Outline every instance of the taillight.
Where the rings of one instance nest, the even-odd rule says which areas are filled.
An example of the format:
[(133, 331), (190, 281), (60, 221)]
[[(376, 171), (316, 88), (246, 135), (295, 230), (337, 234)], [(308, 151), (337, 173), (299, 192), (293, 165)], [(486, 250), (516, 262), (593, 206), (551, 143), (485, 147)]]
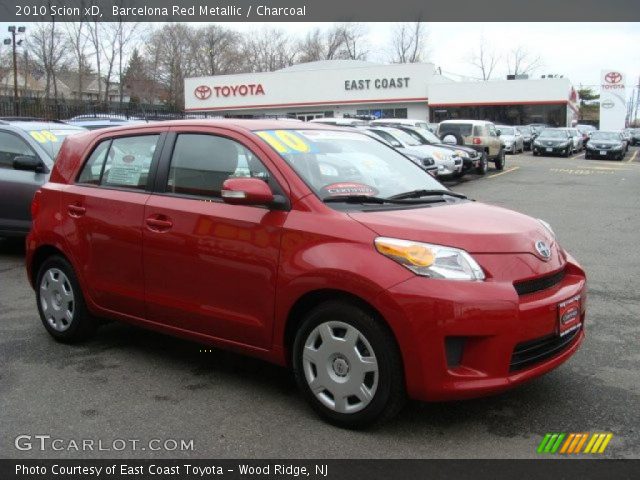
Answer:
[(474, 137), (473, 140), (473, 144), (478, 145), (480, 145), (482, 142), (481, 138), (477, 137)]
[(40, 202), (41, 190), (37, 190), (35, 193), (32, 201), (30, 211), (31, 209), (31, 215), (32, 219), (35, 219), (39, 212), (40, 208)]

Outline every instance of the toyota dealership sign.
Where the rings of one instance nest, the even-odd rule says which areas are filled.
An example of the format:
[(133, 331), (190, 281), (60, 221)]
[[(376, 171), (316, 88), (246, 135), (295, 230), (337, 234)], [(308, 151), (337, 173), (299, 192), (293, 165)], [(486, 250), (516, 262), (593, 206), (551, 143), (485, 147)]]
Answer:
[(602, 70), (601, 75), (600, 110), (600, 130), (619, 130), (625, 128), (626, 108), (626, 100), (625, 77), (623, 73), (617, 70)]

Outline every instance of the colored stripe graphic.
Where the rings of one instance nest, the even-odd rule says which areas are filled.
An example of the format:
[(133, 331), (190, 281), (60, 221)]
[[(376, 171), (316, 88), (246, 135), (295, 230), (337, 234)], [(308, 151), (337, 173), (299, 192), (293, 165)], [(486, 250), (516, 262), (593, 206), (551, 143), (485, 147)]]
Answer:
[[(537, 449), (537, 453), (546, 454), (553, 454), (557, 453), (564, 454), (577, 454), (581, 453), (598, 454), (603, 453), (606, 449), (613, 436), (613, 433), (596, 433), (592, 434), (588, 433), (547, 433), (541, 441)], [(586, 443), (586, 448), (583, 449)]]

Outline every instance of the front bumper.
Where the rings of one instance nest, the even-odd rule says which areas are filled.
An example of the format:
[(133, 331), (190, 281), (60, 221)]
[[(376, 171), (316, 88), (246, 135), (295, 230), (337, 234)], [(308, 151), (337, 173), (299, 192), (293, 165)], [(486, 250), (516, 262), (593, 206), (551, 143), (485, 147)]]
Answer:
[[(509, 267), (498, 265), (505, 262), (505, 255), (473, 255), (490, 274), (485, 282), (456, 282), (415, 277), (393, 287), (379, 297), (378, 307), (388, 320), (398, 340), (403, 357), (407, 390), (411, 398), (428, 401), (451, 400), (476, 397), (500, 392), (539, 376), (555, 368), (568, 359), (578, 349), (584, 338), (584, 328), (586, 289), (586, 277), (579, 265), (567, 255), (567, 263), (545, 264), (531, 254), (513, 255), (519, 258)], [(557, 304), (576, 295), (582, 295), (581, 327), (569, 342), (561, 348), (527, 362), (521, 367), (513, 367), (522, 345), (557, 336), (558, 321)], [(552, 268), (565, 272), (558, 283), (539, 291), (519, 295), (509, 277), (519, 270), (518, 278), (534, 278), (539, 275), (532, 275), (537, 269), (543, 277), (553, 274)]]
[(540, 146), (534, 144), (532, 149), (534, 153), (537, 153), (541, 155), (557, 155), (566, 154), (567, 150), (571, 151), (571, 146), (548, 146), (544, 145)]
[(618, 158), (622, 154), (624, 150), (616, 150), (604, 148), (587, 147), (586, 154), (595, 158), (613, 159)]

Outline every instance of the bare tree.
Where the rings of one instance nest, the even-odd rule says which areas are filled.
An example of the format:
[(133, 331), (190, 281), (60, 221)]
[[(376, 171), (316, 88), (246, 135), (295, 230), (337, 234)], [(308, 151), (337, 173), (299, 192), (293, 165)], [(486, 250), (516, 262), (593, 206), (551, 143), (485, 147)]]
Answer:
[(308, 32), (305, 38), (298, 43), (298, 49), (299, 53), (298, 62), (302, 63), (316, 61), (348, 58), (348, 53), (345, 47), (345, 39), (344, 30), (341, 25), (335, 25), (325, 31), (316, 28)]
[(86, 50), (89, 39), (86, 29), (86, 25), (84, 21), (72, 22), (65, 23), (67, 38), (73, 54), (75, 66), (77, 70), (77, 83), (78, 98), (82, 98), (84, 77), (90, 68)]
[(294, 64), (296, 57), (296, 50), (288, 36), (281, 30), (267, 28), (263, 30), (246, 37), (243, 47), (243, 55), (245, 63), (244, 70), (252, 72), (271, 71), (277, 70)]
[(128, 53), (127, 49), (129, 44), (136, 39), (136, 33), (141, 23), (135, 22), (129, 22), (123, 23), (120, 18), (120, 26), (116, 40), (118, 56), (118, 71), (119, 93), (119, 101), (122, 105), (123, 99), (124, 66)]
[(367, 29), (364, 24), (360, 23), (347, 22), (339, 25), (344, 44), (345, 58), (355, 60), (366, 60), (368, 53), (366, 41)]
[(543, 65), (543, 63), (540, 57), (532, 54), (523, 46), (517, 46), (507, 55), (507, 63), (508, 73), (514, 75), (521, 75), (530, 74)]
[(471, 52), (469, 60), (471, 64), (479, 70), (483, 80), (490, 80), (500, 58), (493, 48), (488, 45), (484, 36), (482, 36), (475, 50)]
[(104, 34), (102, 30), (102, 25), (99, 21), (97, 16), (87, 23), (89, 40), (93, 48), (93, 55), (95, 55), (96, 68), (98, 79), (98, 99), (100, 99), (102, 95), (102, 64), (101, 59), (102, 55), (101, 40), (102, 35)]
[(391, 42), (393, 50), (391, 61), (394, 63), (414, 63), (422, 61), (424, 54), (426, 39), (426, 28), (422, 22), (405, 23), (398, 24), (394, 29)]
[(45, 97), (49, 100), (53, 88), (53, 96), (56, 101), (58, 100), (58, 89), (57, 72), (64, 66), (68, 59), (67, 54), (67, 46), (65, 41), (55, 22), (37, 24), (32, 29), (28, 41), (29, 50), (37, 66), (44, 71), (45, 77)]
[(222, 26), (213, 24), (198, 30), (194, 34), (192, 47), (197, 75), (216, 75), (232, 73), (240, 71), (242, 67), (242, 62), (240, 50), (241, 41), (241, 37), (237, 32)]

